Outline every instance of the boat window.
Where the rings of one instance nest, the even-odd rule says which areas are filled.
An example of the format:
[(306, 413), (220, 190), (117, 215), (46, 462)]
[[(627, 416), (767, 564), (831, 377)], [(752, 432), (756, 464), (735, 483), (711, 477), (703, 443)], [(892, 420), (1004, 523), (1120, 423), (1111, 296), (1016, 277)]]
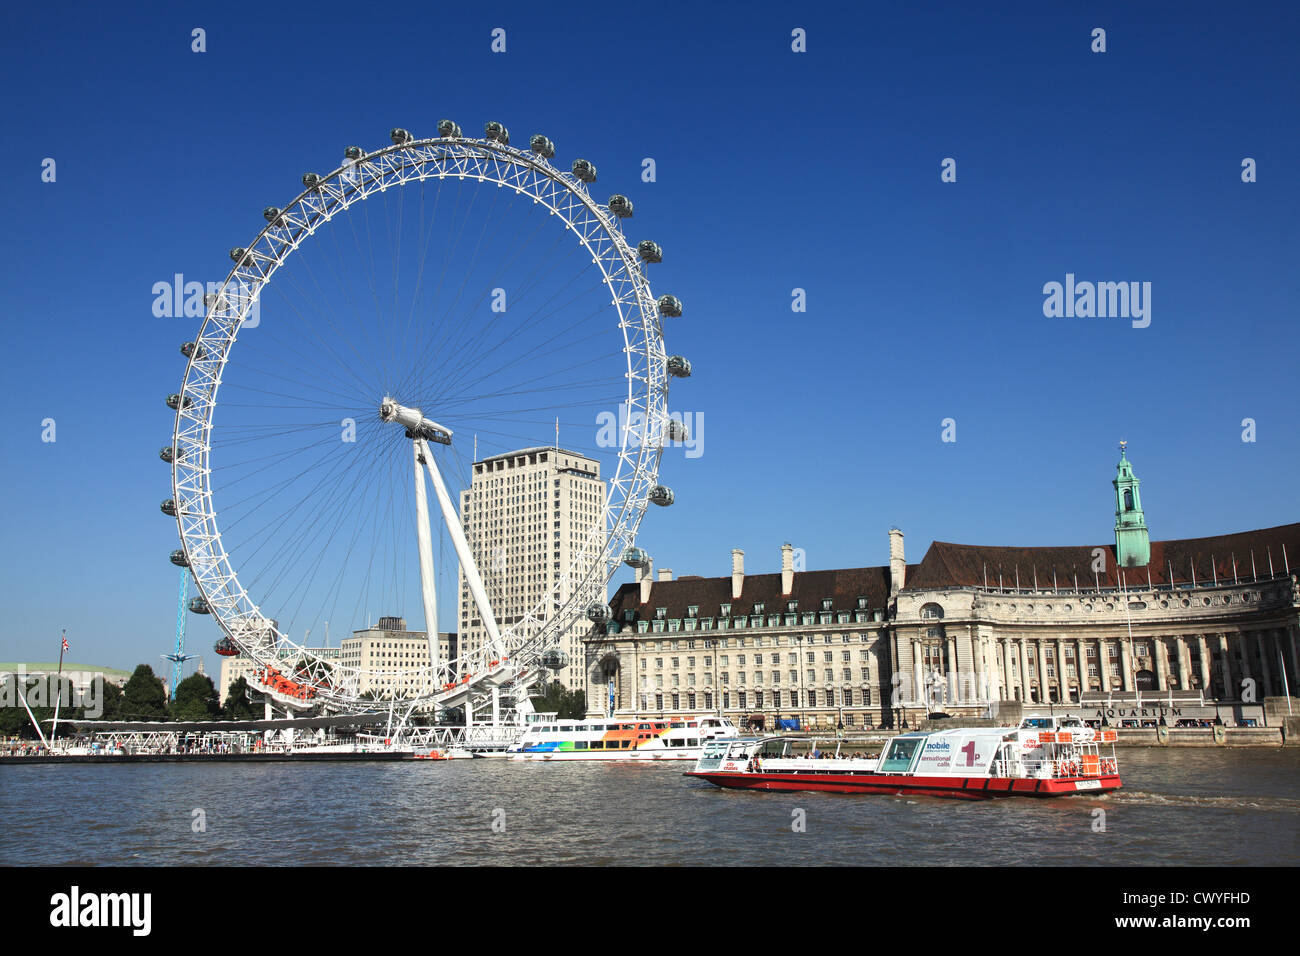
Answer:
[(639, 724), (637, 729), (642, 730), (647, 730), (651, 729), (651, 725), (647, 723), (642, 723), (644, 724)]
[(605, 745), (604, 741), (594, 741), (590, 743), (590, 749), (597, 750), (604, 749)]
[(669, 724), (670, 728), (680, 728), (685, 725), (681, 722), (676, 721)]
[(574, 750), (588, 750), (588, 743), (585, 741), (576, 741), (574, 744)]
[(916, 753), (926, 738), (922, 737), (895, 739), (891, 744), (880, 766), (881, 771), (903, 771), (909, 769)]

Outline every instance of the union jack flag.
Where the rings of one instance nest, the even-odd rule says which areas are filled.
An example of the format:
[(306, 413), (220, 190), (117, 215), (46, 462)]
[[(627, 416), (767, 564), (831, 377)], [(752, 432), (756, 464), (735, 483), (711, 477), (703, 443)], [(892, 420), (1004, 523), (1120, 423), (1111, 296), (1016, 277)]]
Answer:
[(64, 636), (62, 642), (62, 650), (66, 652), (69, 648), (68, 642)]

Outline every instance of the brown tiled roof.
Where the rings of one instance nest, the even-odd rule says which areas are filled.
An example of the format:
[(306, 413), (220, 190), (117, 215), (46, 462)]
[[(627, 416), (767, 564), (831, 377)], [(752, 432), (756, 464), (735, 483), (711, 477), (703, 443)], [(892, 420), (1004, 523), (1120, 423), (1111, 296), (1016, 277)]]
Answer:
[[(1120, 586), (1120, 576), (1113, 543), (1093, 546), (1055, 547), (1012, 547), (965, 545), (935, 541), (914, 573), (910, 567), (905, 584), (908, 589), (982, 585), (1015, 587), (1018, 572), (1020, 588), (1032, 588), (1036, 574), (1038, 587), (1052, 586), (1054, 571), (1058, 586), (1073, 586), (1076, 574), (1081, 587), (1099, 583), (1103, 588)], [(1234, 581), (1233, 561), (1235, 556), (1237, 578), (1251, 578), (1253, 553), (1255, 571), (1260, 577), (1268, 575), (1270, 554), (1275, 573), (1282, 573), (1285, 559), (1293, 567), (1300, 565), (1300, 523), (1246, 532), (1200, 538), (1150, 542), (1151, 560), (1148, 566), (1124, 569), (1124, 581), (1129, 587), (1146, 583), (1148, 570), (1152, 584), (1176, 584), (1206, 584), (1216, 578), (1221, 583)], [(1106, 572), (1094, 575), (1092, 569), (1094, 548), (1104, 551)]]
[(859, 597), (866, 597), (869, 610), (885, 609), (889, 596), (889, 567), (794, 572), (792, 594), (781, 595), (781, 573), (745, 574), (740, 598), (732, 601), (731, 575), (710, 578), (687, 576), (671, 581), (654, 581), (649, 599), (644, 605), (640, 604), (639, 583), (621, 584), (610, 601), (616, 620), (624, 621), (623, 610), (634, 609), (637, 619), (654, 620), (656, 608), (665, 607), (667, 618), (686, 618), (688, 606), (698, 606), (698, 617), (719, 617), (721, 604), (731, 603), (733, 616), (753, 614), (754, 603), (764, 603), (764, 614), (785, 613), (787, 600), (798, 601), (798, 612), (821, 611), (823, 599), (833, 599), (832, 610), (857, 610)]

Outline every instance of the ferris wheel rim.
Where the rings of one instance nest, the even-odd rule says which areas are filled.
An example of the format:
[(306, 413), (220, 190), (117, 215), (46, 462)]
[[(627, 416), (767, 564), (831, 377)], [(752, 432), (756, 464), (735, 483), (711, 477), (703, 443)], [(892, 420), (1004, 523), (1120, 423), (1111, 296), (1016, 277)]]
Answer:
[[(576, 235), (592, 258), (612, 299), (627, 352), (627, 404), (629, 421), (641, 398), (644, 418), (639, 442), (632, 446), (629, 428), (620, 428), (616, 471), (607, 488), (606, 516), (598, 531), (605, 540), (576, 584), (567, 578), (591, 545), (591, 540), (546, 595), (520, 620), (503, 629), (512, 656), (531, 647), (538, 653), (574, 623), (597, 586), (602, 596), (647, 510), (649, 489), (657, 481), (664, 440), (667, 387), (661, 317), (642, 266), (612, 212), (605, 212), (591, 197), (583, 181), (550, 165), (544, 158), (489, 139), (433, 137), (390, 145), (343, 164), (304, 189), (259, 232), (234, 265), (206, 310), (186, 366), (173, 428), (172, 494), (182, 551), (201, 596), (226, 638), (260, 665), (282, 664), (288, 653), (307, 658), (306, 650), (281, 633), (240, 582), (237, 569), (222, 540), (211, 484), (210, 441), (221, 376), (248, 312), (278, 269), (323, 225), (376, 193), (428, 180), (467, 179), (509, 187), (543, 205)], [(318, 701), (340, 708), (362, 704), (358, 691), (347, 693), (331, 687)], [(399, 698), (406, 705), (446, 699), (447, 689), (434, 686), (429, 691)], [(489, 661), (490, 650), (457, 659), (473, 674)], [(551, 606), (566, 586), (570, 596), (541, 621), (534, 616), (543, 606)], [(517, 173), (511, 180), (484, 167), (491, 161)], [(607, 509), (621, 487), (622, 497), (612, 524)], [(536, 633), (521, 638), (520, 625), (540, 625)], [(549, 193), (535, 188), (540, 180), (555, 186)]]

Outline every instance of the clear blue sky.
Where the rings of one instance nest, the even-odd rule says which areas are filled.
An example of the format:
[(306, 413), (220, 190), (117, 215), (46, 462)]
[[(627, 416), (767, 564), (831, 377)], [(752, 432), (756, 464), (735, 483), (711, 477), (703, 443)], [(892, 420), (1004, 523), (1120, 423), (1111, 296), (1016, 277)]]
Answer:
[[(666, 249), (654, 286), (687, 302), (667, 341), (694, 362), (696, 376), (672, 391), (671, 409), (704, 416), (703, 455), (667, 452), (662, 472), (678, 503), (648, 516), (639, 542), (676, 573), (726, 574), (731, 547), (744, 547), (751, 572), (777, 570), (782, 540), (804, 548), (811, 569), (886, 563), (888, 527), (903, 528), (911, 562), (934, 540), (1019, 545), (1103, 543), (1112, 538), (1115, 443), (1128, 438), (1153, 538), (1216, 534), (1295, 521), (1300, 409), (1294, 397), (1300, 74), (1300, 9), (1291, 3), (1203, 4), (782, 4), (376, 5), (319, 1), (308, 4), (7, 4), (3, 16), (5, 113), (0, 194), (7, 220), (3, 275), (5, 347), (0, 353), (0, 660), (51, 660), (65, 626), (77, 661), (127, 668), (170, 650), (175, 622), (174, 524), (157, 511), (170, 489), (157, 449), (168, 441), (172, 417), (162, 403), (185, 371), (177, 349), (197, 323), (152, 315), (154, 282), (225, 275), (228, 249), (255, 236), (264, 204), (288, 202), (303, 171), (333, 169), (345, 144), (384, 145), (393, 125), (431, 136), (444, 115), (475, 135), (490, 118), (506, 122), (518, 142), (534, 131), (599, 164), (602, 185), (636, 202), (634, 238), (653, 237)], [(1042, 287), (1070, 273), (1081, 280), (1151, 282), (1151, 326), (1139, 330), (1123, 319), (1045, 318)], [(191, 617), (190, 641), (215, 669), (212, 621)], [(1241, 182), (1242, 158), (1258, 161), (1258, 183)], [(490, 52), (492, 28), (506, 29), (507, 53)], [(657, 182), (640, 182), (642, 158), (656, 159)], [(957, 182), (939, 181), (943, 158), (957, 160)], [(192, 28), (206, 29), (207, 52), (191, 53)], [(806, 289), (807, 313), (791, 312), (792, 289)], [(1090, 52), (1093, 28), (1106, 29), (1106, 53)], [(807, 30), (807, 53), (791, 51), (792, 29)], [(43, 158), (57, 160), (57, 182), (41, 182)], [(942, 419), (955, 418), (957, 442), (941, 442)], [(1257, 421), (1257, 442), (1242, 442), (1242, 418)], [(44, 418), (57, 421), (57, 442), (41, 442)]]

